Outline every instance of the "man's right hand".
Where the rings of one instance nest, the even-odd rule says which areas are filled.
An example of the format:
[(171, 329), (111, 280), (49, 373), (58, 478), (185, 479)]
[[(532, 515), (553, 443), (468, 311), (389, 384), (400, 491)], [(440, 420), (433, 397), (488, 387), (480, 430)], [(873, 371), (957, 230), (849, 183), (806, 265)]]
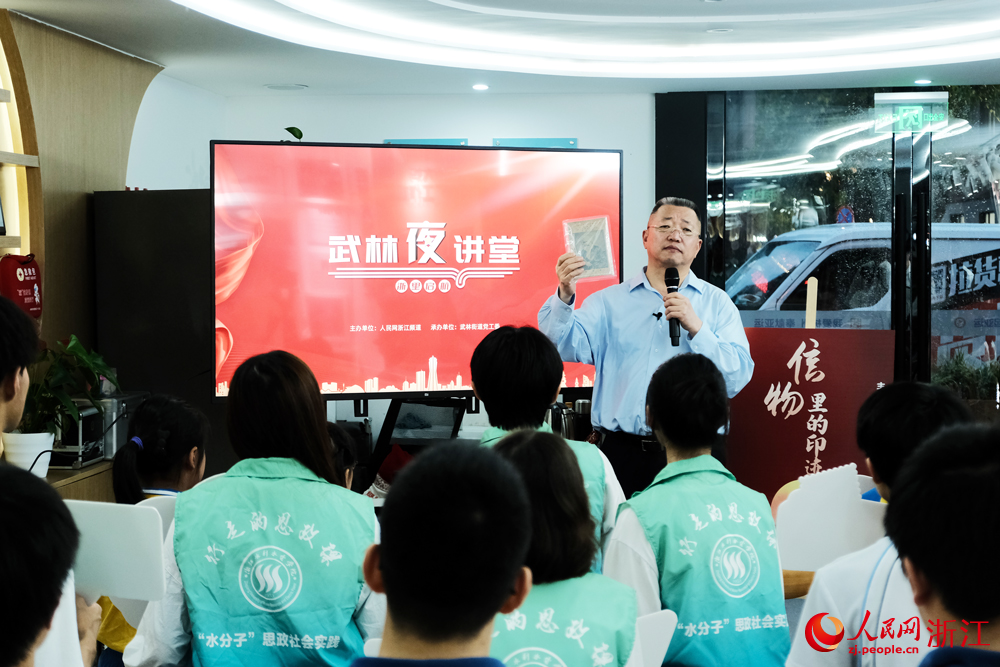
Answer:
[(556, 271), (559, 282), (559, 297), (565, 303), (569, 303), (575, 293), (575, 284), (578, 277), (583, 273), (585, 265), (585, 259), (574, 253), (565, 253), (558, 258), (556, 267)]

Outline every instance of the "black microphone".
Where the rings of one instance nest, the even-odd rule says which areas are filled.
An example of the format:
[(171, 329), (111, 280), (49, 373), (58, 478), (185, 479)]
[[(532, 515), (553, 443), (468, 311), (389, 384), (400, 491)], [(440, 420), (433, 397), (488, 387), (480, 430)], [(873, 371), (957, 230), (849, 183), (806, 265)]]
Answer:
[(660, 319), (663, 315), (663, 313), (659, 312), (655, 312), (651, 314), (659, 321)]
[[(669, 294), (678, 292), (680, 280), (678, 270), (672, 267), (666, 269), (664, 277), (668, 295)], [(672, 346), (679, 346), (680, 342), (680, 322), (675, 318), (669, 320), (669, 332)]]

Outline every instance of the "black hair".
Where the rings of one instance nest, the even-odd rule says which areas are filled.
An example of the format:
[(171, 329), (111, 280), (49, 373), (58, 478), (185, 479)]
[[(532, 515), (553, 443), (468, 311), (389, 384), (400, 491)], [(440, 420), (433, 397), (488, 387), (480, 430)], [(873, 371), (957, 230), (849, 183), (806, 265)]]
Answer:
[(346, 480), (346, 472), (355, 468), (358, 460), (357, 451), (357, 445), (352, 435), (339, 425), (333, 422), (327, 422), (327, 427), (333, 450), (335, 467), (342, 478)]
[(685, 450), (695, 449), (717, 445), (720, 441), (719, 430), (728, 425), (729, 407), (727, 388), (723, 376), (711, 360), (700, 354), (686, 353), (675, 356), (664, 363), (653, 374), (647, 391), (646, 404), (649, 411), (649, 426), (655, 432), (662, 433), (672, 445)]
[(908, 557), (917, 568), (922, 571), (948, 611), (971, 621), (993, 621), (1000, 617), (1000, 579), (992, 576), (1000, 546), (1000, 431), (987, 425), (959, 425), (946, 428), (922, 445), (905, 461), (896, 481), (885, 517), (886, 532), (902, 557)]
[(61, 598), (63, 585), (74, 561), (79, 541), (79, 534), (69, 510), (54, 489), (33, 474), (10, 465), (0, 464), (0, 570), (3, 574), (5, 603), (0, 614), (0, 667), (16, 665), (26, 658), (42, 630), (48, 627)]
[(651, 211), (651, 215), (655, 214), (662, 206), (673, 206), (691, 209), (694, 213), (700, 225), (702, 222), (697, 205), (694, 201), (688, 199), (676, 197), (665, 197), (656, 201)]
[(487, 334), (475, 349), (470, 362), (472, 380), (477, 394), (484, 404), (491, 425), (507, 430), (538, 427), (544, 422), (546, 412), (562, 384), (563, 364), (559, 352), (549, 338), (535, 328), (528, 326), (520, 327), (504, 326)]
[(146, 498), (143, 489), (156, 479), (178, 481), (192, 448), (198, 448), (198, 465), (204, 457), (210, 433), (209, 420), (203, 412), (181, 400), (167, 395), (152, 395), (140, 404), (130, 417), (126, 443), (115, 454), (113, 468), (113, 485), (116, 501), (125, 504), (135, 504)]
[(515, 467), (487, 447), (441, 444), (419, 455), (395, 478), (380, 515), (381, 530), (380, 565), (388, 606), (394, 624), (409, 634), (431, 641), (468, 638), (477, 634), (495, 615), (507, 599), (525, 561), (531, 535), (529, 502), (523, 483)]
[(287, 352), (278, 350), (250, 357), (237, 368), (230, 384), (227, 407), (227, 426), (231, 444), (239, 459), (283, 457), (296, 459), (319, 477), (331, 483), (344, 486), (344, 479), (337, 471), (327, 426), (326, 407), (314, 374), (302, 360)]
[(38, 334), (35, 325), (30, 316), (23, 311), (12, 301), (4, 297), (0, 297), (0, 382), (4, 381), (13, 374), (19, 372), (35, 361), (38, 356)]
[(531, 506), (532, 537), (525, 564), (532, 570), (533, 583), (544, 584), (582, 576), (588, 572), (598, 549), (595, 534), (595, 526), (577, 457), (564, 439), (551, 433), (525, 429), (510, 434), (495, 445), (494, 450), (513, 464), (524, 481)]
[(856, 437), (858, 446), (870, 460), (877, 475), (892, 489), (904, 462), (920, 444), (947, 425), (973, 422), (973, 415), (968, 405), (953, 391), (943, 386), (911, 381), (899, 381), (877, 390), (866, 399), (859, 410), (856, 427)]

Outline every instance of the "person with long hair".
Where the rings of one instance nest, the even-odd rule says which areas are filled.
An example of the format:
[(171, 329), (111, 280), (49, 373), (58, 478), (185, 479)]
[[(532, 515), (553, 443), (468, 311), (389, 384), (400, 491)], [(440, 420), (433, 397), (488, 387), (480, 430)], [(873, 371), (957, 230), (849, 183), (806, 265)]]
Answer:
[(496, 618), (491, 655), (505, 663), (527, 650), (534, 652), (542, 650), (556, 657), (552, 664), (581, 665), (596, 664), (633, 667), (641, 665), (641, 651), (636, 648), (637, 605), (635, 592), (627, 586), (590, 570), (598, 545), (583, 478), (574, 452), (560, 436), (524, 428), (506, 436), (495, 445), (494, 450), (513, 464), (524, 481), (530, 503), (532, 534), (525, 565), (532, 571), (533, 586), (521, 608)]
[(135, 638), (125, 651), (126, 666), (176, 665), (190, 661), (195, 665), (292, 664), (346, 666), (362, 654), (365, 639), (380, 636), (385, 614), (384, 596), (373, 595), (363, 582), (362, 567), (366, 548), (377, 540), (377, 526), (371, 501), (348, 490), (328, 431), (325, 406), (314, 375), (303, 361), (284, 351), (274, 351), (249, 358), (238, 367), (231, 382), (227, 408), (229, 441), (240, 460), (224, 475), (214, 477), (178, 497), (174, 522), (167, 539), (174, 547), (167, 555), (167, 591), (163, 600), (148, 606)]
[(767, 497), (738, 483), (735, 478), (711, 453), (730, 421), (726, 381), (714, 363), (704, 355), (686, 353), (674, 357), (657, 368), (647, 389), (646, 408), (648, 424), (665, 452), (667, 463), (649, 486), (622, 505), (609, 545), (604, 573), (636, 590), (640, 615), (671, 609), (686, 628), (673, 636), (663, 663), (715, 667), (745, 656), (759, 667), (783, 665), (791, 645), (774, 526)]
[[(209, 423), (205, 414), (182, 400), (166, 395), (153, 395), (144, 400), (130, 416), (126, 443), (115, 455), (113, 467), (113, 487), (117, 503), (132, 505), (154, 496), (174, 496), (195, 486), (203, 478), (207, 458), (206, 449), (210, 431)], [(122, 664), (122, 654), (136, 632), (107, 596), (98, 599), (102, 612), (101, 624), (97, 638), (105, 647), (99, 658), (99, 667), (111, 667)]]

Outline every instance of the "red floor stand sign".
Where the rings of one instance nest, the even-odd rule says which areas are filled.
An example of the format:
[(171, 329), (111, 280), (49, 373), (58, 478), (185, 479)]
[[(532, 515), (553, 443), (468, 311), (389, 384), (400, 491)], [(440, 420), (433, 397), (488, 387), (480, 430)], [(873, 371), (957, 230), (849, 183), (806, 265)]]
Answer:
[(728, 440), (727, 466), (741, 483), (765, 494), (770, 500), (779, 488), (801, 476), (853, 462), (857, 464), (859, 473), (867, 474), (863, 453), (857, 448), (855, 432), (858, 409), (870, 394), (892, 381), (894, 332), (887, 330), (858, 330), (747, 328), (747, 334), (755, 367), (752, 380), (731, 402), (731, 428)]

